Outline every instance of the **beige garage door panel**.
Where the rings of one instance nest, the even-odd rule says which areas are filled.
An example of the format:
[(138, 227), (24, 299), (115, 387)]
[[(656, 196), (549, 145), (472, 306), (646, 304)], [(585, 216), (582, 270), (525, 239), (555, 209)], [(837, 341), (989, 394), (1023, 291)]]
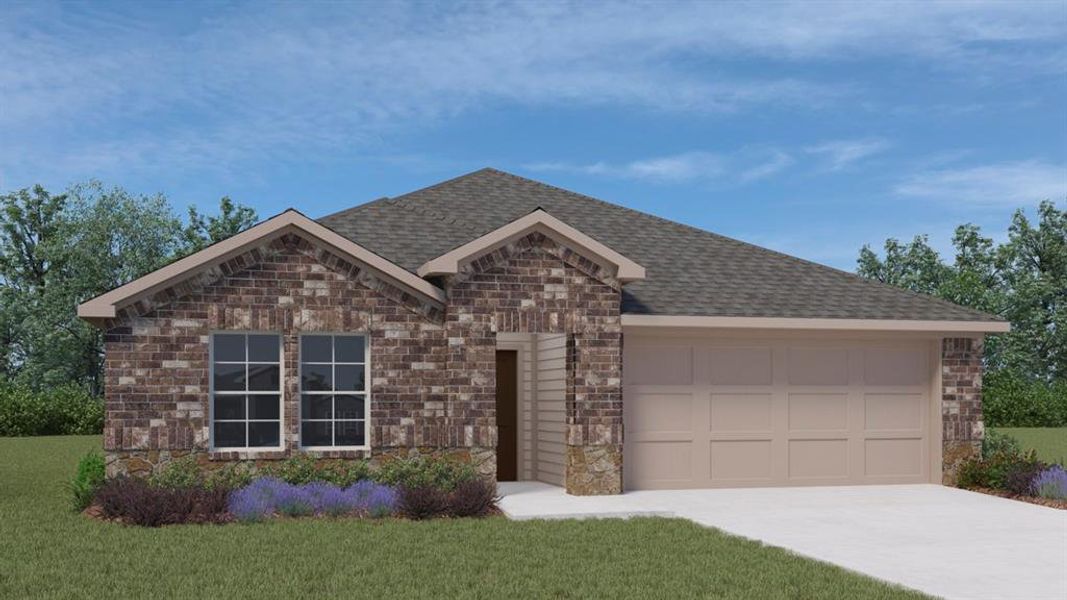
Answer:
[(930, 428), (931, 347), (928, 342), (848, 342), (788, 340), (753, 343), (722, 340), (639, 340), (626, 340), (624, 361), (625, 479), (627, 489), (661, 489), (715, 487), (929, 482)]

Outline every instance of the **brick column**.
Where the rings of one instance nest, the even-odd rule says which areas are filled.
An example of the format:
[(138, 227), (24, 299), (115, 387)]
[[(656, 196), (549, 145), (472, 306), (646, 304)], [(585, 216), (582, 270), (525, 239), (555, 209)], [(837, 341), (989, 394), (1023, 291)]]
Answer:
[(622, 441), (621, 332), (599, 329), (567, 336), (567, 368), (566, 397), (567, 423), (567, 447), (565, 483), (567, 492), (574, 495), (593, 495), (618, 494), (622, 492)]
[(954, 485), (957, 466), (964, 460), (980, 453), (984, 430), (981, 399), (983, 345), (982, 338), (945, 338), (942, 343), (941, 358), (943, 472), (943, 482), (947, 485)]

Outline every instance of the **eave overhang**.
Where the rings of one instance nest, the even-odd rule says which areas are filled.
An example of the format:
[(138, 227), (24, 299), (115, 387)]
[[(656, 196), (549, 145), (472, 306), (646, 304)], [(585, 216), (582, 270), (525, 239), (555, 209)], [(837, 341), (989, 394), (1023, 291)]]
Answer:
[(894, 332), (969, 333), (973, 334), (988, 333), (1004, 333), (1010, 331), (1012, 325), (1005, 321), (910, 320), (900, 319), (797, 318), (663, 315), (622, 314), (621, 321), (624, 328), (695, 328), (813, 330)]

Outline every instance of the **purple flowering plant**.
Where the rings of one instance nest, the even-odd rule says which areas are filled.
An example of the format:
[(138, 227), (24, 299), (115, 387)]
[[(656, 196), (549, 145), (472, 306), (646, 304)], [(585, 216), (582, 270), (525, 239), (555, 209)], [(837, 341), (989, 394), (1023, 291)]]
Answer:
[(296, 485), (271, 477), (263, 477), (255, 480), (247, 486), (233, 492), (230, 498), (229, 510), (237, 520), (244, 522), (258, 522), (274, 515), (282, 515), (294, 517), (314, 515), (334, 516), (357, 515), (378, 518), (389, 516), (395, 512), (398, 494), (394, 488), (367, 480), (362, 480), (346, 488), (319, 481)]
[(1052, 465), (1035, 477), (1032, 484), (1032, 488), (1038, 496), (1051, 499), (1067, 500), (1067, 472), (1062, 465)]

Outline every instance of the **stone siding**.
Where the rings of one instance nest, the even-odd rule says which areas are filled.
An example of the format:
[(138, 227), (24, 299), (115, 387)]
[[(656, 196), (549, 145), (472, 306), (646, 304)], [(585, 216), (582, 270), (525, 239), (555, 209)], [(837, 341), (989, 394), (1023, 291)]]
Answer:
[(982, 338), (947, 338), (942, 341), (941, 362), (943, 466), (942, 477), (945, 484), (950, 485), (955, 482), (956, 469), (961, 461), (980, 454), (984, 430), (981, 401), (983, 342)]

